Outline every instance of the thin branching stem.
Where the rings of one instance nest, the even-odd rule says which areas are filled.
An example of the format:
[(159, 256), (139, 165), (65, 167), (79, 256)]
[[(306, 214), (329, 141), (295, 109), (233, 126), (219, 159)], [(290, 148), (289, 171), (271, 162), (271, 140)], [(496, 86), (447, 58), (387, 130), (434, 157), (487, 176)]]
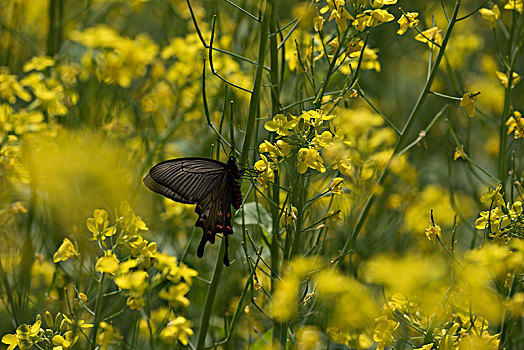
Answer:
[[(442, 43), (441, 48), (436, 58), (424, 87), (398, 139), (392, 156), (386, 166), (383, 170), (377, 181), (377, 186), (379, 187), (383, 185), (389, 173), (389, 164), (392, 159), (398, 155), (402, 148), (415, 122), (429, 93), (432, 84), (437, 74), (440, 63), (443, 57), (450, 37), (454, 27), (460, 6), (462, 0), (457, 0), (454, 9), (450, 22)], [(368, 216), (370, 210), (376, 198), (376, 194), (372, 192), (369, 196), (358, 218), (352, 233), (345, 242), (342, 251), (346, 251), (354, 246), (354, 244)]]

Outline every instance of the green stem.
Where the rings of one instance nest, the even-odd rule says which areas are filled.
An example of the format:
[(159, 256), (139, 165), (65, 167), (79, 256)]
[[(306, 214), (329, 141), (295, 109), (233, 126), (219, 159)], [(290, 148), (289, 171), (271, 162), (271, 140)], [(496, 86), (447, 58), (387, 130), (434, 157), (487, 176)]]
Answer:
[(205, 344), (205, 340), (209, 326), (210, 317), (212, 312), (216, 294), (224, 266), (223, 262), (223, 258), (225, 253), (225, 239), (222, 239), (219, 252), (215, 266), (215, 268), (211, 282), (208, 291), (206, 298), (199, 331), (197, 342), (196, 349), (199, 350), (203, 349)]
[(57, 47), (58, 27), (58, 23), (59, 19), (56, 17), (59, 12), (59, 0), (50, 0), (49, 5), (49, 23), (47, 41), (47, 55), (53, 57), (57, 52)]
[[(446, 47), (452, 32), (452, 30), (456, 22), (458, 11), (460, 7), (461, 0), (457, 0), (455, 4), (454, 10), (441, 46), (440, 50), (434, 63), (433, 67), (422, 92), (421, 93), (397, 141), (393, 154), (381, 174), (377, 182), (377, 187), (381, 187), (389, 174), (389, 163), (398, 154), (406, 140), (411, 129), (429, 93), (432, 84), (437, 74), (440, 63), (444, 55)], [(376, 196), (373, 192), (368, 198), (357, 220), (353, 233), (349, 236), (344, 245), (342, 252), (347, 251), (349, 247), (353, 247), (359, 233), (365, 222), (376, 197)], [(339, 260), (338, 263), (343, 260)]]
[(93, 326), (92, 328), (90, 346), (91, 344), (91, 350), (94, 350), (96, 347), (96, 343), (97, 333), (100, 321), (100, 317), (102, 302), (103, 289), (103, 285), (105, 276), (103, 272), (99, 281), (95, 303), (94, 314)]
[(306, 182), (304, 174), (299, 175), (297, 186), (293, 189), (298, 192), (298, 196), (296, 204), (297, 212), (296, 226), (296, 230), (294, 234), (293, 241), (291, 249), (290, 258), (297, 253), (301, 253), (301, 249), (300, 242), (301, 244), (301, 239), (302, 228), (304, 220), (304, 211), (306, 192)]
[[(512, 81), (513, 75), (513, 66), (511, 62), (507, 62), (509, 63), (509, 69), (506, 69), (508, 76), (507, 86), (505, 90), (504, 103), (503, 111), (501, 115), (500, 126), (500, 137), (499, 162), (499, 176), (503, 189), (505, 190), (506, 181), (507, 177), (506, 170), (506, 149), (507, 141), (506, 124), (505, 124), (510, 112), (511, 102)], [(509, 59), (511, 56), (511, 50), (512, 46), (511, 44), (513, 40), (515, 31), (515, 13), (513, 16), (513, 24), (508, 43), (507, 56)]]
[(346, 40), (346, 36), (348, 32), (351, 27), (348, 27), (344, 33), (340, 37), (340, 42), (332, 59), (329, 66), (325, 77), (321, 87), (313, 103), (313, 109), (320, 109), (322, 102), (322, 98), (325, 90), (334, 71), (335, 65), (340, 54), (341, 50), (345, 45)]
[[(270, 35), (269, 40), (270, 64), (271, 98), (271, 110), (273, 116), (279, 113), (280, 109), (280, 100), (279, 63), (278, 58), (277, 29), (275, 5), (272, 1), (269, 27)], [(278, 205), (271, 206), (272, 222), (273, 231), (270, 248), (271, 260), (271, 289), (272, 295), (275, 291), (280, 267), (279, 225), (280, 187), (280, 177), (276, 174), (272, 189), (272, 201)], [(283, 324), (273, 319), (273, 347), (277, 348), (284, 345), (280, 342)], [(275, 135), (271, 134), (272, 142), (275, 142)]]
[(250, 102), (245, 135), (243, 146), (242, 153), (239, 159), (241, 163), (245, 164), (248, 157), (254, 131), (255, 125), (257, 125), (256, 120), (259, 109), (259, 104), (262, 81), (262, 77), (264, 69), (264, 61), (265, 57), (269, 31), (270, 15), (274, 0), (266, 0), (265, 3), (264, 16), (261, 24), (257, 67)]

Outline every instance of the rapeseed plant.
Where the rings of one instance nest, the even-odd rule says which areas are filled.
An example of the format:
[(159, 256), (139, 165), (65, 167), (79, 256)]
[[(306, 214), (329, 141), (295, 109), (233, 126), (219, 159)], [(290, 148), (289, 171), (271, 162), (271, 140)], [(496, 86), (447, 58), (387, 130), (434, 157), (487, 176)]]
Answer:
[[(331, 0), (246, 3), (207, 1), (94, 1), (76, 4), (60, 0), (37, 2), (0, 0), (0, 257), (1, 341), (9, 349), (92, 349), (189, 347), (303, 349), (336, 348), (363, 349), (522, 349), (523, 283), (524, 259), (522, 198), (522, 94), (520, 53), (523, 6), (521, 0), (494, 1), (478, 5), (459, 0), (449, 4), (398, 2), (394, 0)], [(224, 243), (201, 260), (194, 259), (193, 208), (146, 195), (139, 180), (153, 162), (174, 157), (203, 156), (219, 158), (223, 150), (237, 157), (245, 170), (242, 186), (245, 202), (234, 215), (230, 268), (221, 265)]]

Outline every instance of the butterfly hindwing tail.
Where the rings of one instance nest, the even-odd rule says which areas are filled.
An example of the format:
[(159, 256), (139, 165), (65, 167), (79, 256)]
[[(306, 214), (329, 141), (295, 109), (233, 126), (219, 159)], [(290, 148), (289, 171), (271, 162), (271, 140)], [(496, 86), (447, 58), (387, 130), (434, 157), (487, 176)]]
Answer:
[(226, 250), (224, 257), (224, 265), (229, 266), (228, 251), (228, 244), (229, 246), (228, 236), (233, 233), (231, 222), (232, 215), (231, 210), (232, 201), (235, 194), (231, 191), (230, 184), (232, 180), (226, 175), (223, 181), (203, 200), (197, 204), (195, 211), (199, 216), (194, 226), (203, 228), (203, 234), (197, 250), (197, 257), (203, 257), (205, 246), (208, 241), (212, 244), (215, 242), (215, 234), (222, 233), (225, 240)]

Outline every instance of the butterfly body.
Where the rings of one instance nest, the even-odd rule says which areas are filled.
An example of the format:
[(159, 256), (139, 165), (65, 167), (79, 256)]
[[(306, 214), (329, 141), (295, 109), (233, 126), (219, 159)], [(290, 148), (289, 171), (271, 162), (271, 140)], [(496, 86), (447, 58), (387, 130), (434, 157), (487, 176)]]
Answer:
[(194, 226), (203, 228), (203, 235), (197, 251), (197, 257), (203, 257), (204, 249), (207, 242), (215, 243), (215, 233), (223, 233), (226, 245), (226, 251), (224, 257), (224, 264), (229, 266), (228, 251), (228, 236), (233, 233), (231, 222), (231, 206), (236, 209), (240, 208), (242, 201), (242, 197), (239, 183), (242, 173), (237, 167), (235, 157), (229, 157), (228, 162), (224, 163), (216, 160), (204, 158), (181, 158), (168, 160), (155, 165), (144, 178), (144, 184), (151, 190), (177, 202), (188, 204), (196, 204), (195, 211), (199, 216)]

